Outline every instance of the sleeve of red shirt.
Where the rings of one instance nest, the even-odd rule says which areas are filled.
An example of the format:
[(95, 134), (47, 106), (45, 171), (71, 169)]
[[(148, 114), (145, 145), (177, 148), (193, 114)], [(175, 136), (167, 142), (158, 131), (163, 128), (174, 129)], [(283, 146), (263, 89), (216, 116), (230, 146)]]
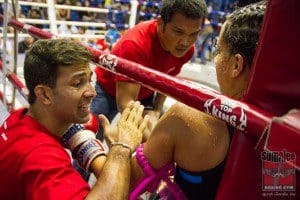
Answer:
[[(143, 65), (143, 64), (145, 61), (145, 56), (143, 53), (142, 47), (139, 46), (134, 42), (130, 40), (127, 40), (122, 42), (122, 45), (118, 45), (110, 52), (113, 54), (117, 56)], [(115, 78), (116, 81), (120, 81), (133, 82), (133, 81), (127, 78), (120, 76), (116, 75)]]
[(54, 145), (47, 145), (43, 144), (29, 153), (23, 160), (22, 167), (19, 171), (18, 177), (19, 176), (23, 186), (25, 193), (24, 199), (39, 200), (43, 199), (52, 200), (62, 199), (67, 200), (75, 200), (84, 199), (90, 190), (89, 186), (81, 177), (79, 173), (75, 170), (71, 164), (70, 159), (66, 151), (62, 147), (60, 148)]

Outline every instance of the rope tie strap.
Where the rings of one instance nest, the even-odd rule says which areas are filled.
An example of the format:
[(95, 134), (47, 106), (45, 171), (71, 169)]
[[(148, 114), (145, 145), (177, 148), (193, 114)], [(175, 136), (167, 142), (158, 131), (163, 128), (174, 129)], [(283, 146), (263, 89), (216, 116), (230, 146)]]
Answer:
[(138, 198), (139, 195), (146, 191), (153, 192), (158, 188), (160, 182), (163, 181), (167, 184), (168, 188), (176, 200), (183, 200), (187, 199), (177, 184), (171, 181), (169, 178), (175, 174), (175, 167), (173, 163), (169, 163), (164, 166), (158, 170), (156, 171), (151, 167), (146, 157), (145, 157), (143, 152), (144, 144), (142, 144), (137, 148), (136, 152), (136, 156), (137, 162), (147, 176), (146, 178), (139, 182), (135, 189), (130, 193), (129, 198), (130, 200), (134, 200)]

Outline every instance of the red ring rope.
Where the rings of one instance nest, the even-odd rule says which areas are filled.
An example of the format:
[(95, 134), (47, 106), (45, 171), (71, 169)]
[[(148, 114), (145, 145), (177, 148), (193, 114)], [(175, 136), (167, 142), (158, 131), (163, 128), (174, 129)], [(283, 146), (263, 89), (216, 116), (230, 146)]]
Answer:
[[(22, 96), (23, 96), (26, 100), (29, 93), (28, 90), (24, 84), (23, 85), (22, 81), (17, 77), (18, 76), (9, 70), (7, 70), (7, 72), (6, 76), (10, 81), (18, 90)], [(2, 62), (0, 59), (0, 70), (2, 70)], [(1, 97), (0, 99), (2, 99)]]
[[(112, 72), (120, 74), (130, 78), (146, 86), (172, 97), (181, 102), (229, 123), (242, 132), (247, 133), (256, 137), (259, 137), (266, 127), (271, 121), (273, 115), (252, 105), (232, 99), (218, 93), (210, 88), (171, 76), (146, 67), (141, 65), (113, 55), (104, 53), (98, 50), (92, 49), (91, 47), (87, 47), (94, 56), (94, 60), (93, 61), (101, 65), (101, 67)], [(24, 30), (35, 37), (46, 39), (56, 37), (55, 35), (32, 26), (27, 25), (16, 20), (10, 20), (8, 24), (19, 30)], [(4, 18), (0, 15), (0, 20)]]

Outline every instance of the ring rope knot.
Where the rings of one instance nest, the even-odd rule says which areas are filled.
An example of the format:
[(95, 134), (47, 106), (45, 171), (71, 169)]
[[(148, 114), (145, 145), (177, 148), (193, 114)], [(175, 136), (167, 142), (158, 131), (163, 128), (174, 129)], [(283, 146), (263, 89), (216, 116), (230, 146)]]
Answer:
[(145, 157), (143, 152), (144, 144), (142, 144), (137, 148), (136, 152), (136, 156), (137, 162), (141, 168), (142, 168), (144, 173), (148, 176), (139, 183), (134, 190), (130, 193), (129, 198), (131, 200), (137, 199), (138, 196), (146, 190), (150, 192), (155, 192), (155, 191), (158, 187), (158, 186), (162, 179), (167, 185), (169, 189), (175, 198), (179, 200), (183, 200), (187, 199), (177, 184), (171, 181), (169, 178), (175, 174), (175, 167), (174, 163), (169, 163), (164, 166), (158, 170), (155, 171), (150, 165), (146, 157)]

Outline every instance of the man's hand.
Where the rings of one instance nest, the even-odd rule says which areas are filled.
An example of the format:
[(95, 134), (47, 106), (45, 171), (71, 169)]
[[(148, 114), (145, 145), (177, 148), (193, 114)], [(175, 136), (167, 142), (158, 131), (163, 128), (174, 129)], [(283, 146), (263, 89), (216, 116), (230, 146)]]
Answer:
[(150, 122), (149, 120), (149, 116), (142, 117), (143, 110), (143, 106), (138, 102), (130, 102), (125, 109), (120, 119), (115, 127), (110, 127), (110, 124), (107, 118), (103, 115), (98, 115), (103, 128), (104, 133), (104, 137), (109, 147), (111, 143), (120, 142), (129, 145), (132, 150), (135, 150), (137, 146), (141, 143), (143, 135), (147, 132), (149, 132), (149, 126)]
[(102, 114), (101, 114), (98, 116), (101, 124), (102, 125), (103, 133), (104, 138), (108, 146), (112, 145), (110, 144), (118, 141), (118, 131), (117, 126), (111, 127), (109, 120)]
[(159, 118), (160, 114), (161, 113), (151, 110), (145, 110), (143, 114), (146, 116), (150, 117), (149, 118), (146, 128), (143, 134), (143, 142), (146, 142), (148, 138), (149, 138), (151, 134), (153, 129), (155, 126)]
[(125, 109), (120, 119), (117, 124), (118, 132), (118, 142), (126, 144), (132, 148), (133, 152), (141, 142), (142, 140), (143, 133), (145, 129), (148, 122), (148, 117), (143, 118), (142, 116), (144, 108), (140, 103), (141, 102), (130, 102)]

